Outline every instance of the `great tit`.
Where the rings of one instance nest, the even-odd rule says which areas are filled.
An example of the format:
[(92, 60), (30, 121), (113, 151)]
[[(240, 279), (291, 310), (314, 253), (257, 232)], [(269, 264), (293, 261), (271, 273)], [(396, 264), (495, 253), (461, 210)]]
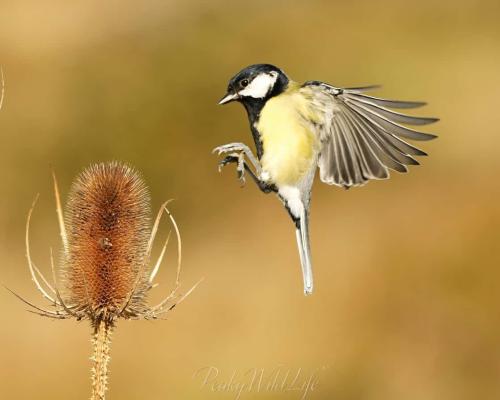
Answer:
[(268, 64), (257, 64), (246, 67), (230, 80), (226, 94), (218, 104), (224, 104), (234, 101), (240, 102), (246, 109), (256, 149), (256, 157), (244, 143), (232, 143), (215, 148), (214, 152), (226, 155), (219, 165), (219, 169), (230, 163), (236, 163), (239, 176), (243, 184), (245, 170), (264, 193), (276, 193), (288, 212), (295, 225), (303, 278), (305, 295), (313, 292), (313, 279), (308, 227), (308, 221), (312, 186), (317, 166), (321, 181), (347, 189), (354, 186), (361, 186), (373, 179), (385, 179), (389, 177), (389, 169), (407, 173), (407, 165), (419, 165), (413, 156), (422, 156), (427, 154), (408, 143), (404, 139), (425, 141), (437, 137), (432, 134), (420, 132), (401, 125), (424, 125), (436, 122), (438, 118), (425, 118), (405, 115), (388, 109), (407, 109), (419, 107), (426, 103), (420, 102), (388, 100), (368, 95), (364, 93), (379, 86), (341, 88), (319, 81), (310, 81), (300, 84), (293, 81), (279, 68)]

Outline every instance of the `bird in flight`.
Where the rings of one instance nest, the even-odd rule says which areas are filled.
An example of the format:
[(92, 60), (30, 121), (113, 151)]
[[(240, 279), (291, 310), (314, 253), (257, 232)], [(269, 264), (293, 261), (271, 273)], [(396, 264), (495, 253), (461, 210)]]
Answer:
[(219, 168), (235, 162), (240, 180), (244, 183), (246, 171), (264, 193), (276, 193), (296, 226), (296, 236), (301, 264), (305, 295), (311, 294), (313, 290), (313, 278), (308, 223), (312, 184), (318, 167), (321, 182), (346, 188), (361, 186), (373, 179), (379, 180), (389, 178), (389, 169), (406, 173), (409, 165), (419, 165), (414, 156), (425, 156), (425, 152), (408, 143), (406, 139), (421, 141), (433, 139), (435, 135), (414, 130), (403, 125), (424, 125), (436, 122), (438, 118), (429, 118), (409, 116), (389, 109), (409, 109), (423, 106), (422, 102), (388, 100), (364, 94), (378, 86), (341, 88), (319, 81), (310, 81), (300, 84), (293, 81), (280, 69), (270, 64), (257, 64), (246, 67), (230, 80), (226, 94), (218, 104), (224, 104), (234, 101), (240, 102), (246, 109), (256, 150), (256, 155), (244, 143), (232, 143), (216, 147), (213, 151), (225, 157), (219, 162)]

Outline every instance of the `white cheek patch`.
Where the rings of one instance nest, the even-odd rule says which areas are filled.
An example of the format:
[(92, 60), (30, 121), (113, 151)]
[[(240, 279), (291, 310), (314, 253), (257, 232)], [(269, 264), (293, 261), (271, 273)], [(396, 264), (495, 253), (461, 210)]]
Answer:
[(267, 73), (262, 73), (252, 80), (252, 82), (245, 88), (238, 94), (243, 97), (264, 98), (269, 92), (273, 87), (278, 77), (278, 73), (274, 71)]

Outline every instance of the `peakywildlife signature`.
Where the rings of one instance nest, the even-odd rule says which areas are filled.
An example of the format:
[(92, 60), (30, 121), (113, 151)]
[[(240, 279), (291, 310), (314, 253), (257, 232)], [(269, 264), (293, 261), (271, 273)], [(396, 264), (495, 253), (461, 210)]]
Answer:
[(329, 368), (325, 366), (308, 370), (300, 367), (293, 368), (280, 365), (270, 369), (253, 367), (245, 370), (238, 369), (234, 369), (229, 373), (222, 373), (219, 368), (212, 366), (207, 366), (199, 369), (193, 375), (193, 379), (200, 381), (200, 389), (218, 393), (225, 392), (234, 394), (234, 399), (238, 400), (242, 398), (244, 394), (255, 393), (261, 393), (265, 394), (274, 393), (296, 393), (298, 399), (303, 400), (307, 398), (307, 396), (318, 388), (322, 372)]

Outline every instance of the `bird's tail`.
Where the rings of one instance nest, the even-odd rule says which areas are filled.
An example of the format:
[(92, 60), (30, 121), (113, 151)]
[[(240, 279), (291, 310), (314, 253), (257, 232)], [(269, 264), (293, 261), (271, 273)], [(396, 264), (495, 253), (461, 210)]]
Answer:
[(309, 238), (308, 215), (307, 210), (302, 210), (299, 221), (296, 224), (296, 236), (299, 252), (302, 270), (304, 286), (304, 294), (307, 295), (312, 294), (313, 290), (313, 276)]

